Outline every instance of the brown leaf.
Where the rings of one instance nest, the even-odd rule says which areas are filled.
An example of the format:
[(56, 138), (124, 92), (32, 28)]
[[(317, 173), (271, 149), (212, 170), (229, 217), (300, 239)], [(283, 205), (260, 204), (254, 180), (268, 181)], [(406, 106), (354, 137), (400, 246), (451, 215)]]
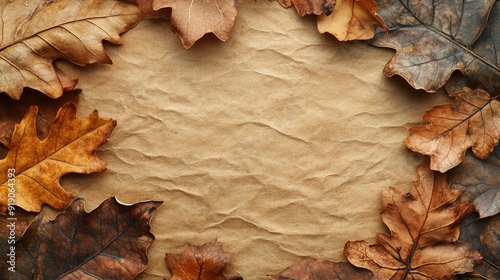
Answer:
[(318, 29), (321, 34), (327, 32), (334, 35), (339, 41), (370, 39), (374, 37), (374, 29), (373, 24), (377, 24), (382, 28), (386, 29), (384, 21), (376, 12), (376, 3), (372, 0), (277, 0), (283, 7), (288, 8), (294, 6), (301, 17), (310, 14), (314, 14), (319, 16), (317, 22)]
[(153, 5), (153, 10), (158, 10), (162, 8), (172, 8), (171, 21), (171, 25), (174, 31), (179, 34), (183, 45), (187, 49), (191, 48), (196, 41), (208, 33), (214, 33), (220, 40), (225, 41), (228, 39), (229, 33), (234, 23), (237, 13), (236, 6), (234, 0), (195, 0), (191, 1), (177, 0), (154, 0)]
[(116, 125), (116, 121), (106, 118), (100, 118), (95, 110), (87, 119), (79, 119), (76, 115), (76, 105), (67, 102), (59, 111), (46, 139), (40, 140), (37, 135), (36, 124), (37, 106), (30, 107), (23, 120), (16, 126), (6, 158), (0, 161), (0, 212), (5, 214), (8, 204), (7, 197), (12, 187), (15, 192), (15, 204), (29, 211), (39, 212), (42, 204), (46, 203), (56, 209), (65, 209), (74, 195), (67, 192), (60, 186), (59, 180), (62, 175), (69, 173), (87, 173), (104, 171), (106, 164), (97, 158), (94, 151), (106, 142), (111, 132)]
[(371, 245), (364, 241), (350, 241), (345, 244), (344, 254), (353, 265), (369, 269), (375, 275), (374, 279), (450, 279), (455, 274), (464, 273), (472, 270), (475, 262), (481, 261), (480, 253), (471, 249), (470, 243), (456, 242), (459, 236), (459, 222), (472, 212), (472, 207), (464, 204), (453, 204), (459, 196), (461, 192), (448, 188), (445, 175), (429, 170), (427, 162), (418, 166), (417, 170), (420, 177), (419, 181), (413, 182), (409, 193), (403, 194), (394, 188), (384, 188), (382, 195), (383, 203), (382, 220), (390, 230), (390, 234), (378, 233), (377, 238), (377, 244)]
[(471, 153), (467, 154), (463, 163), (452, 170), (449, 177), (449, 181), (452, 189), (456, 189), (462, 191), (460, 198), (460, 202), (474, 205), (481, 218), (497, 215), (500, 211), (500, 146), (498, 145), (485, 161), (476, 159)]
[(337, 0), (332, 15), (323, 14), (318, 17), (317, 25), (320, 33), (324, 33), (327, 32), (333, 35), (340, 41), (359, 40), (369, 39), (373, 38), (375, 33), (373, 24), (377, 24), (384, 29), (388, 29), (387, 28), (383, 19), (377, 12), (377, 5), (375, 1), (371, 0)]
[(423, 126), (410, 128), (410, 135), (405, 140), (406, 146), (414, 151), (431, 156), (431, 169), (444, 172), (456, 166), (463, 161), (466, 151), (470, 146), (477, 158), (486, 159), (498, 143), (500, 135), (500, 102), (494, 98), (490, 98), (489, 94), (482, 89), (474, 90), (465, 87), (464, 91), (456, 94), (456, 100), (455, 104), (440, 105), (433, 108), (424, 114), (423, 119), (430, 123)]
[(228, 278), (222, 273), (228, 263), (230, 262), (231, 254), (224, 251), (223, 252), (222, 245), (215, 240), (200, 246), (188, 246), (182, 254), (173, 254), (167, 253), (165, 259), (166, 264), (171, 274), (169, 280), (218, 280), (237, 279), (234, 277)]
[(30, 106), (35, 105), (39, 108), (37, 123), (37, 134), (40, 139), (45, 139), (58, 111), (65, 103), (69, 102), (78, 103), (81, 90), (66, 92), (60, 97), (57, 99), (52, 99), (40, 92), (26, 87), (20, 100), (13, 100), (5, 94), (0, 94), (0, 142), (8, 148), (10, 143), (12, 134), (14, 130), (15, 124), (20, 123), (25, 114)]
[(473, 272), (468, 273), (463, 276), (458, 277), (458, 279), (500, 279), (500, 214), (479, 220), (477, 214), (473, 214), (463, 221), (461, 225), (461, 231), (459, 240), (472, 244), (473, 249), (478, 250), (484, 259), (480, 264), (475, 266)]
[[(113, 197), (105, 201), (90, 213), (85, 212), (83, 200), (76, 200), (64, 213), (57, 216), (54, 221), (50, 221), (45, 213), (41, 213), (30, 225), (23, 236), (15, 245), (15, 273), (8, 272), (10, 279), (133, 279), (146, 267), (148, 260), (146, 254), (147, 247), (154, 241), (154, 236), (150, 232), (149, 222), (154, 212), (162, 202), (151, 201), (134, 204), (129, 206), (121, 204)], [(10, 267), (9, 263), (2, 261), (0, 267), (4, 272)], [(4, 261), (7, 255), (2, 255)]]
[(500, 20), (500, 3), (494, 0), (476, 1), (460, 1), (440, 0), (420, 2), (414, 2), (391, 0), (379, 0), (377, 9), (387, 25), (389, 32), (389, 36), (383, 32), (376, 34), (372, 43), (377, 46), (391, 48), (396, 50), (396, 54), (384, 68), (384, 72), (386, 76), (400, 75), (415, 88), (434, 92), (443, 86), (454, 70), (459, 70), (471, 81), (470, 85), (474, 88), (483, 88), (491, 92), (500, 91), (500, 67), (498, 63), (500, 56), (500, 29), (497, 24)]
[(119, 35), (133, 27), (142, 18), (142, 14), (137, 7), (133, 4), (117, 0), (61, 0), (57, 1), (43, 0), (28, 0), (24, 1), (1, 1), (0, 8), (2, 12), (2, 33), (0, 37), (0, 69), (3, 77), (0, 81), (0, 91), (4, 91), (14, 99), (19, 99), (24, 87), (29, 87), (43, 92), (54, 99), (62, 94), (64, 88), (68, 88), (71, 80), (61, 71), (54, 69), (53, 60), (58, 59), (65, 59), (81, 66), (92, 63), (111, 63), (110, 59), (105, 52), (101, 41), (106, 40), (116, 44), (121, 43)]
[(367, 280), (372, 279), (373, 275), (367, 270), (358, 268), (347, 262), (341, 262), (319, 261), (314, 258), (308, 257), (303, 257), (292, 265), (276, 275), (272, 275), (270, 279), (277, 280), (293, 280), (297, 279), (304, 280), (322, 279), (329, 280)]

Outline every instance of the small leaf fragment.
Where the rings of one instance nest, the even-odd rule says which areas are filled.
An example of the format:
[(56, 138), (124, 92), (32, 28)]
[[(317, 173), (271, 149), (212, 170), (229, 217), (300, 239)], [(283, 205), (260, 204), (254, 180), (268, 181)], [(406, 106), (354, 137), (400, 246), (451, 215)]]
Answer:
[(208, 33), (213, 33), (222, 41), (226, 41), (229, 37), (229, 33), (234, 24), (237, 13), (236, 5), (234, 0), (195, 0), (191, 1), (177, 0), (154, 0), (153, 5), (153, 10), (159, 10), (163, 8), (172, 8), (171, 19), (171, 25), (174, 31), (178, 33), (183, 45), (186, 49), (190, 49), (196, 41)]
[(457, 279), (500, 279), (500, 215), (498, 214), (486, 218), (478, 219), (477, 214), (473, 214), (466, 219), (461, 223), (461, 232), (459, 240), (471, 243), (473, 248), (481, 253), (483, 260), (481, 263), (475, 266), (473, 271), (462, 276), (462, 275)]
[(173, 254), (167, 253), (165, 259), (166, 264), (171, 274), (169, 280), (218, 280), (239, 279), (239, 277), (226, 277), (223, 273), (223, 271), (231, 259), (231, 254), (223, 251), (221, 244), (215, 240), (200, 246), (195, 246), (189, 245), (182, 254)]
[(373, 38), (375, 33), (374, 24), (377, 24), (384, 29), (387, 29), (384, 21), (381, 16), (377, 13), (377, 5), (375, 1), (371, 0), (337, 0), (332, 14), (323, 14), (318, 17), (317, 25), (320, 33), (324, 33), (327, 32), (333, 35), (340, 41), (359, 40), (364, 40)]
[(335, 0), (277, 0), (284, 8), (288, 8), (293, 5), (297, 11), (298, 14), (302, 17), (310, 14), (319, 15), (324, 14), (328, 15), (332, 14), (337, 1)]
[(474, 204), (476, 210), (482, 219), (483, 218), (500, 214), (500, 145), (498, 145), (486, 160), (478, 160), (471, 153), (467, 153), (464, 162), (450, 171), (449, 181), (452, 189), (460, 190), (462, 193), (459, 200), (462, 203)]
[(383, 19), (377, 14), (376, 7), (376, 2), (372, 0), (281, 0), (277, 0), (283, 7), (288, 8), (293, 5), (301, 17), (310, 14), (318, 15), (317, 26), (320, 33), (328, 32), (336, 37), (340, 41), (372, 39), (375, 33), (373, 24), (377, 24), (385, 30), (387, 29)]

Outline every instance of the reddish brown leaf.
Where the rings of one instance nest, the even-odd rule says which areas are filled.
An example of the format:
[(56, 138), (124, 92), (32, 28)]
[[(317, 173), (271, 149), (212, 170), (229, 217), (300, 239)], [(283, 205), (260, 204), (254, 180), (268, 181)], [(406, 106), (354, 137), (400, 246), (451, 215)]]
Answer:
[(24, 235), (16, 244), (15, 272), (7, 271), (10, 264), (5, 262), (7, 255), (2, 255), (3, 260), (0, 265), (0, 269), (7, 272), (10, 279), (133, 279), (146, 267), (148, 260), (146, 254), (147, 247), (154, 241), (154, 236), (150, 232), (149, 222), (154, 212), (162, 202), (151, 201), (138, 203), (129, 206), (118, 203), (113, 197), (104, 202), (90, 213), (85, 212), (83, 200), (77, 200), (62, 214), (58, 215), (54, 221), (50, 221), (45, 213), (41, 213), (29, 226)]
[(0, 68), (2, 75), (0, 81), (0, 91), (4, 91), (14, 99), (19, 99), (24, 87), (29, 87), (43, 92), (53, 98), (59, 97), (65, 89), (74, 87), (75, 83), (59, 70), (54, 68), (52, 62), (56, 59), (65, 59), (81, 66), (92, 63), (111, 63), (110, 59), (105, 52), (101, 42), (105, 40), (115, 43), (121, 43), (119, 35), (133, 27), (142, 18), (142, 14), (137, 7), (133, 4), (117, 0), (61, 0), (57, 1), (41, 0), (28, 0), (24, 1), (0, 1), (0, 10), (2, 10), (2, 32), (0, 36)]
[(430, 123), (424, 126), (416, 127), (410, 129), (410, 135), (405, 141), (406, 145), (414, 151), (431, 156), (431, 169), (444, 172), (454, 167), (463, 161), (466, 151), (470, 146), (476, 156), (482, 159), (486, 159), (498, 143), (500, 135), (500, 101), (490, 97), (488, 93), (482, 90), (472, 90), (465, 87), (464, 91), (456, 94), (456, 100), (455, 104), (440, 105), (425, 113), (423, 119)]
[(171, 25), (174, 31), (179, 34), (183, 45), (187, 49), (191, 48), (194, 43), (203, 36), (208, 33), (214, 33), (220, 40), (225, 41), (228, 39), (229, 33), (234, 23), (237, 13), (236, 6), (234, 0), (195, 0), (191, 1), (177, 0), (153, 0), (153, 9), (158, 10), (164, 8), (172, 8), (171, 21)]
[(277, 0), (281, 5), (286, 8), (294, 6), (300, 16), (304, 16), (308, 14), (314, 14), (319, 16), (317, 23), (318, 29), (321, 34), (327, 32), (334, 35), (337, 39), (341, 41), (365, 39), (371, 39), (374, 35), (374, 29), (373, 25), (377, 24), (386, 30), (384, 20), (376, 13), (376, 3), (372, 0)]
[(399, 75), (405, 79), (415, 88), (434, 92), (444, 85), (454, 70), (460, 70), (470, 81), (469, 85), (475, 88), (484, 88), (491, 92), (500, 91), (500, 29), (498, 24), (500, 20), (500, 2), (494, 0), (476, 1), (459, 1), (441, 0), (417, 2), (390, 0), (377, 1), (380, 15), (385, 21), (389, 30), (389, 36), (383, 32), (377, 33), (372, 43), (377, 46), (391, 48), (396, 50), (396, 54), (384, 68), (384, 74), (388, 76)]
[(460, 240), (468, 242), (472, 245), (473, 249), (477, 250), (481, 253), (483, 260), (479, 265), (474, 266), (474, 271), (459, 277), (458, 279), (500, 279), (500, 214), (479, 220), (477, 215), (473, 214), (462, 222), (461, 227)]
[(372, 279), (373, 275), (367, 270), (356, 267), (347, 262), (341, 262), (319, 261), (310, 257), (303, 257), (292, 265), (276, 275), (272, 275), (270, 279), (277, 280), (293, 280), (297, 279), (304, 280), (322, 279), (335, 280), (367, 280)]
[(377, 5), (375, 1), (371, 0), (337, 0), (332, 15), (323, 14), (319, 16), (317, 24), (319, 32), (323, 33), (327, 32), (333, 35), (340, 41), (359, 40), (369, 39), (373, 38), (375, 33), (374, 28), (374, 24), (377, 24), (384, 29), (388, 29), (387, 28), (383, 19), (377, 12)]
[(40, 139), (45, 139), (58, 111), (65, 103), (70, 102), (77, 104), (79, 100), (79, 94), (82, 90), (67, 92), (57, 99), (51, 99), (42, 93), (32, 89), (26, 88), (23, 92), (20, 101), (13, 100), (4, 94), (0, 94), (0, 142), (8, 148), (10, 143), (12, 134), (14, 130), (15, 124), (19, 124), (30, 106), (35, 105), (39, 108), (37, 123), (37, 134)]
[(182, 254), (173, 254), (167, 253), (165, 259), (166, 264), (171, 273), (170, 280), (217, 280), (238, 279), (234, 277), (229, 278), (224, 275), (223, 271), (228, 263), (230, 262), (231, 254), (223, 251), (222, 245), (215, 240), (215, 241), (207, 243), (201, 246), (188, 246)]
[(389, 229), (391, 234), (378, 233), (377, 238), (377, 244), (371, 245), (364, 241), (347, 242), (344, 249), (344, 254), (353, 265), (369, 269), (374, 275), (374, 279), (450, 279), (455, 274), (464, 273), (472, 270), (475, 263), (481, 260), (480, 254), (472, 249), (470, 243), (456, 242), (459, 236), (459, 222), (472, 212), (472, 207), (464, 204), (453, 204), (459, 196), (461, 192), (448, 188), (445, 175), (429, 170), (427, 163), (423, 163), (417, 169), (421, 180), (413, 182), (409, 193), (403, 194), (394, 188), (385, 188), (382, 194), (383, 204), (382, 219)]
[(467, 153), (464, 162), (452, 170), (449, 177), (449, 181), (452, 189), (456, 189), (462, 191), (460, 198), (460, 202), (474, 205), (481, 218), (497, 215), (500, 211), (500, 146), (499, 144), (485, 161), (476, 159), (471, 153)]
[(105, 143), (111, 132), (116, 125), (116, 121), (106, 118), (100, 118), (95, 110), (87, 119), (79, 119), (76, 115), (76, 105), (67, 102), (59, 111), (46, 139), (40, 140), (37, 135), (36, 126), (37, 106), (30, 107), (24, 119), (16, 126), (6, 158), (0, 161), (0, 212), (5, 213), (8, 205), (12, 204), (7, 198), (9, 193), (15, 192), (15, 204), (29, 211), (39, 212), (41, 205), (45, 203), (57, 209), (65, 209), (74, 195), (67, 192), (59, 185), (59, 180), (62, 175), (69, 173), (87, 173), (104, 171), (106, 164), (97, 158), (95, 154), (96, 149)]

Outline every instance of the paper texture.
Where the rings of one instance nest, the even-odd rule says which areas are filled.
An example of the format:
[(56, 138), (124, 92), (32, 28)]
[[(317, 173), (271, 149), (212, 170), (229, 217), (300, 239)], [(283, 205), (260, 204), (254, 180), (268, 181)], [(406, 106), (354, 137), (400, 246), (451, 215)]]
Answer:
[(63, 62), (58, 63), (70, 76), (79, 78), (79, 87), (83, 89), (77, 115), (85, 117), (96, 108), (100, 115), (116, 119), (118, 124), (108, 143), (99, 150), (98, 156), (108, 163), (108, 171), (98, 174), (65, 176), (61, 183), (67, 190), (85, 198), (88, 212), (112, 195), (127, 204), (151, 199), (164, 201), (151, 223), (156, 240), (148, 250), (149, 266), (138, 279), (160, 279), (170, 275), (164, 263), (165, 252), (181, 253), (188, 244), (199, 245), (217, 238), (234, 257), (225, 275), (240, 274), (245, 279), (266, 279), (290, 265), (302, 255), (342, 262), (345, 241), (363, 239), (374, 243), (376, 233), (385, 230), (379, 216), (381, 209), (380, 191), (383, 187), (393, 186), (409, 191), (409, 183), (417, 178), (415, 168), (423, 158), (408, 150), (403, 143), (408, 128), (422, 121), (422, 114), (435, 105), (448, 102), (444, 93), (429, 94), (411, 89), (401, 78), (385, 78), (381, 70), (395, 52), (370, 46), (365, 42), (339, 42), (332, 36), (317, 33), (315, 17), (300, 18), (293, 9), (283, 9), (276, 1), (238, 2), (239, 13), (227, 43), (220, 42), (213, 36), (205, 37), (187, 52), (164, 20), (146, 20), (124, 35), (122, 46), (105, 46), (114, 65), (95, 65), (82, 68)]

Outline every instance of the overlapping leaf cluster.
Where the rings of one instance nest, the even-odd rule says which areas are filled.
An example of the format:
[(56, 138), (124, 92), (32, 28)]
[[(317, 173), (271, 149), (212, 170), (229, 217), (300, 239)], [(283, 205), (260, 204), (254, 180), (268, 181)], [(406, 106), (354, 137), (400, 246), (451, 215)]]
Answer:
[[(460, 199), (464, 204), (453, 203), (459, 196), (459, 192), (451, 191), (442, 176), (419, 166), (421, 181), (413, 184), (410, 192), (404, 196), (393, 189), (385, 189), (383, 193), (384, 209), (381, 215), (391, 234), (378, 234), (377, 244), (369, 245), (365, 241), (347, 242), (344, 252), (349, 261), (356, 266), (370, 270), (373, 274), (369, 276), (344, 276), (332, 272), (345, 264), (303, 259), (273, 278), (278, 279), (295, 279), (319, 277), (325, 275), (332, 279), (448, 279), (459, 273), (470, 272), (481, 258), (474, 249), (479, 250), (485, 259), (468, 277), (480, 277), (484, 279), (496, 279), (500, 277), (500, 258), (495, 252), (499, 251), (500, 232), (498, 220), (500, 164), (498, 160), (500, 125), (500, 2), (495, 0), (479, 1), (449, 1), (445, 0), (423, 1), (379, 0), (377, 4), (378, 15), (384, 20), (371, 43), (377, 46), (396, 49), (396, 54), (384, 69), (384, 74), (389, 77), (396, 75), (403, 77), (414, 88), (432, 92), (445, 88), (455, 100), (454, 104), (438, 105), (425, 113), (424, 118), (428, 123), (411, 129), (405, 144), (412, 150), (430, 156), (430, 169), (444, 173), (457, 166), (450, 179), (454, 188), (464, 192)], [(286, 7), (294, 5), (301, 16), (308, 13), (320, 14), (330, 2), (303, 0), (290, 1), (279, 1)], [(459, 222), (470, 213), (464, 210), (472, 202), (483, 220), (466, 220), (460, 239), (471, 244), (459, 242)], [(427, 180), (435, 175), (438, 179), (434, 182)], [(472, 147), (473, 154), (466, 155), (466, 151)], [(338, 5), (345, 1), (333, 1)]]

